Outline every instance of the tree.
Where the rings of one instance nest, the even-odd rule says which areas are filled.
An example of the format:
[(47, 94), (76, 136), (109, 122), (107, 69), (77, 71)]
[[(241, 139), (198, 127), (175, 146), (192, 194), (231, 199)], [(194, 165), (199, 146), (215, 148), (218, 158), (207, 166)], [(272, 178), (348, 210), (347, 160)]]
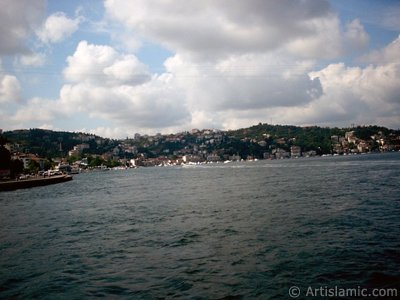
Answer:
[(4, 146), (8, 141), (7, 138), (3, 137), (5, 136), (0, 135), (0, 146)]
[(34, 160), (30, 160), (28, 164), (27, 171), (30, 173), (37, 173), (39, 171), (40, 167), (39, 163), (38, 162)]
[[(11, 159), (11, 155), (9, 151), (2, 145), (0, 145), (0, 176), (2, 177), (6, 177), (10, 176)], [(3, 142), (2, 140), (1, 143)]]
[(20, 174), (23, 173), (24, 167), (24, 166), (23, 162), (19, 159), (13, 159), (15, 160), (11, 160), (10, 173), (11, 178), (15, 178), (16, 177)]
[(74, 156), (69, 156), (67, 160), (69, 164), (73, 164), (74, 163), (78, 160), (82, 158), (79, 156), (72, 155)]
[(109, 161), (105, 162), (105, 165), (109, 168), (111, 168), (116, 167), (121, 165), (122, 164), (115, 160), (107, 160)]
[(2, 145), (0, 145), (0, 169), (4, 170), (5, 169), (10, 169), (11, 157), (11, 155), (8, 149), (7, 149)]
[(97, 156), (95, 158), (91, 159), (90, 163), (89, 161), (89, 166), (92, 167), (103, 165), (105, 162), (104, 160)]
[(44, 170), (46, 171), (53, 168), (54, 167), (54, 163), (51, 159), (50, 157), (50, 159), (46, 159), (44, 162)]

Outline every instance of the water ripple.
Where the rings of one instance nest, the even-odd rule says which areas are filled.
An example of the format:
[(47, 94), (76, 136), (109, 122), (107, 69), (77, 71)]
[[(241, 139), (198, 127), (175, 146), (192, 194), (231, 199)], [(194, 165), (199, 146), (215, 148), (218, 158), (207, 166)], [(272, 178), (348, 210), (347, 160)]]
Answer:
[(400, 224), (400, 158), (398, 153), (379, 156), (342, 157), (254, 162), (185, 168), (151, 168), (114, 172), (101, 172), (81, 174), (67, 185), (41, 187), (37, 189), (0, 193), (0, 298), (25, 298), (76, 299), (100, 297), (107, 298), (144, 299), (182, 298), (189, 299), (285, 299), (290, 286), (391, 287), (400, 287), (400, 241), (398, 235)]

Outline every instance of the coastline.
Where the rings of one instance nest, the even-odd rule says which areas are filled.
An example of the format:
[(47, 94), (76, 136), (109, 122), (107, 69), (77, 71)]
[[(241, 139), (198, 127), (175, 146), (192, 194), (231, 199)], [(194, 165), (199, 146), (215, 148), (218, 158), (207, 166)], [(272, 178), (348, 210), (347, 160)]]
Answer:
[(10, 191), (20, 189), (30, 188), (34, 187), (60, 183), (69, 181), (73, 179), (72, 176), (68, 175), (61, 175), (57, 176), (53, 176), (44, 178), (37, 178), (22, 180), (16, 180), (0, 182), (0, 192), (3, 191)]

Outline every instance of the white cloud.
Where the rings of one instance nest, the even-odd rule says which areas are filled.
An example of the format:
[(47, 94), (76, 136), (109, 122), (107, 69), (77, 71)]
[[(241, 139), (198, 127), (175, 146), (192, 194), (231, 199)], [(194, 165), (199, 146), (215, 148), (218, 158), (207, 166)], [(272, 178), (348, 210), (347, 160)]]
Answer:
[(65, 117), (66, 113), (62, 109), (57, 101), (53, 100), (35, 97), (27, 101), (25, 105), (17, 110), (15, 114), (9, 118), (13, 123), (26, 124), (30, 124), (34, 123), (37, 124), (45, 122), (49, 122), (59, 118)]
[(72, 82), (63, 86), (60, 93), (60, 106), (69, 111), (77, 110), (88, 114), (93, 118), (99, 118), (129, 127), (148, 128), (160, 128), (178, 125), (190, 118), (180, 92), (175, 89), (170, 83), (170, 75), (165, 74), (150, 76), (146, 68), (135, 56), (121, 54), (111, 47), (102, 45), (93, 45), (83, 41), (78, 46), (73, 56), (68, 57), (68, 65), (64, 72), (66, 78)]
[(45, 123), (40, 125), (36, 128), (47, 130), (60, 130), (58, 129), (57, 129), (53, 126), (55, 125)]
[[(321, 122), (324, 120), (332, 123), (346, 120), (350, 123), (373, 124), (382, 124), (391, 127), (398, 127), (400, 120), (400, 63), (398, 55), (392, 56), (394, 47), (397, 47), (397, 40), (380, 51), (372, 53), (371, 56), (375, 61), (376, 65), (371, 65), (364, 67), (347, 67), (344, 63), (332, 64), (319, 71), (310, 73), (311, 77), (319, 77), (324, 91), (324, 95), (302, 112), (303, 120), (310, 122)], [(377, 59), (380, 55), (381, 59), (379, 63)]]
[[(127, 136), (127, 128), (113, 127), (112, 128), (108, 127), (101, 126), (99, 127), (88, 129), (84, 128), (80, 130), (77, 131), (82, 132), (88, 132), (102, 137), (111, 138), (115, 138), (117, 137), (122, 138)], [(136, 132), (134, 132), (130, 134), (132, 135)]]
[(303, 104), (313, 100), (321, 94), (321, 89), (318, 79), (311, 80), (307, 74), (312, 64), (301, 62), (286, 58), (278, 53), (269, 54), (233, 55), (225, 60), (221, 60), (218, 64), (193, 65), (186, 63), (178, 54), (166, 61), (166, 68), (174, 77), (174, 81), (178, 88), (185, 92), (187, 100), (191, 109), (197, 111), (250, 110), (255, 110), (267, 107), (286, 107)]
[(22, 103), (21, 88), (20, 84), (18, 80), (15, 76), (7, 74), (2, 70), (1, 59), (0, 61), (0, 104)]
[(306, 26), (312, 34), (297, 36), (289, 41), (285, 47), (292, 55), (305, 58), (312, 58), (316, 59), (321, 58), (327, 59), (334, 58), (344, 53), (343, 44), (343, 38), (340, 29), (340, 23), (339, 19), (335, 14), (331, 13), (326, 17), (317, 18), (304, 21), (304, 26)]
[(64, 40), (73, 34), (79, 27), (80, 22), (82, 21), (82, 17), (77, 17), (73, 19), (68, 18), (63, 12), (56, 12), (48, 17), (39, 30), (36, 32), (40, 40), (45, 43), (58, 43)]
[(64, 72), (66, 79), (73, 82), (84, 82), (103, 85), (129, 84), (132, 85), (144, 83), (150, 79), (150, 75), (145, 65), (138, 60), (134, 55), (121, 55), (112, 47), (104, 45), (97, 45), (89, 44), (85, 41), (81, 41), (73, 55), (67, 58), (68, 65)]
[[(247, 1), (214, 1), (210, 0), (200, 1), (166, 1), (162, 2), (143, 0), (134, 2), (119, 0), (105, 0), (105, 8), (109, 18), (120, 22), (137, 35), (156, 41), (173, 51), (189, 53), (203, 60), (216, 58), (230, 54), (240, 54), (252, 52), (263, 52), (276, 49), (290, 43), (300, 42), (313, 36), (324, 37), (329, 36), (332, 40), (337, 38), (337, 30), (336, 17), (332, 12), (328, 1), (321, 0), (293, 1), (284, 0), (278, 1), (253, 0)], [(320, 43), (314, 43), (322, 57), (326, 56), (325, 49), (331, 54), (332, 50)]]
[[(311, 122), (346, 120), (351, 119), (358, 110), (348, 105), (346, 101), (355, 105), (364, 105), (366, 110), (371, 109), (365, 99), (360, 102), (355, 94), (347, 89), (340, 93), (339, 85), (331, 89), (327, 78), (323, 84), (319, 79), (325, 73), (310, 73), (316, 65), (317, 60), (336, 58), (348, 52), (364, 49), (368, 45), (369, 37), (359, 19), (355, 19), (344, 26), (340, 25), (340, 20), (327, 1), (237, 1), (233, 6), (231, 1), (168, 1), (155, 3), (147, 0), (131, 2), (119, 0), (106, 0), (104, 4), (109, 21), (118, 21), (125, 30), (131, 31), (133, 39), (148, 39), (165, 47), (175, 54), (165, 61), (166, 72), (171, 76), (169, 83), (182, 93), (191, 115), (191, 124), (186, 126), (200, 127), (217, 126), (234, 128), (269, 120), (281, 118), (282, 122), (301, 124)], [(338, 103), (335, 96), (340, 94), (342, 102)], [(341, 79), (331, 74), (330, 79), (337, 80)]]
[[(349, 126), (353, 123), (358, 124), (378, 124), (392, 128), (398, 128), (400, 123), (400, 60), (398, 48), (400, 44), (397, 39), (383, 49), (373, 52), (367, 56), (374, 65), (369, 65), (365, 67), (349, 67), (342, 63), (334, 63), (318, 71), (310, 72), (309, 76), (313, 79), (318, 78), (324, 93), (308, 102), (301, 104), (294, 103), (286, 107), (267, 105), (256, 110), (246, 109), (237, 110), (233, 109), (227, 109), (215, 112), (205, 112), (193, 114), (193, 121), (202, 124), (212, 124), (216, 122), (221, 125), (220, 128), (228, 129), (249, 126), (260, 121), (284, 124), (309, 125), (338, 126)], [(288, 83), (287, 89), (293, 88)]]
[(0, 19), (0, 55), (12, 55), (16, 53), (24, 53), (28, 51), (25, 43), (30, 34), (40, 23), (44, 15), (46, 0), (20, 0), (16, 1), (12, 0), (1, 0)]
[(367, 63), (378, 64), (399, 63), (400, 63), (400, 34), (398, 38), (397, 38), (384, 48), (383, 49), (375, 50), (365, 55), (361, 58), (361, 61), (363, 61)]

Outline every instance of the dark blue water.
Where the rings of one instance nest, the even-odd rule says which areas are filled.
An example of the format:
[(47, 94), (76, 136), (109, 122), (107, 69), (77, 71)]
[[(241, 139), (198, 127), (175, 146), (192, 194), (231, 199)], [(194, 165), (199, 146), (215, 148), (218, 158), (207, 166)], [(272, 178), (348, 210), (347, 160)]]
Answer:
[(286, 299), (291, 286), (298, 286), (303, 292), (308, 286), (371, 287), (400, 287), (400, 153), (223, 164), (192, 167), (146, 168), (123, 171), (94, 172), (76, 175), (72, 182), (24, 190), (0, 193), (0, 298), (82, 299), (95, 297), (137, 299), (174, 298), (212, 299), (231, 298)]

